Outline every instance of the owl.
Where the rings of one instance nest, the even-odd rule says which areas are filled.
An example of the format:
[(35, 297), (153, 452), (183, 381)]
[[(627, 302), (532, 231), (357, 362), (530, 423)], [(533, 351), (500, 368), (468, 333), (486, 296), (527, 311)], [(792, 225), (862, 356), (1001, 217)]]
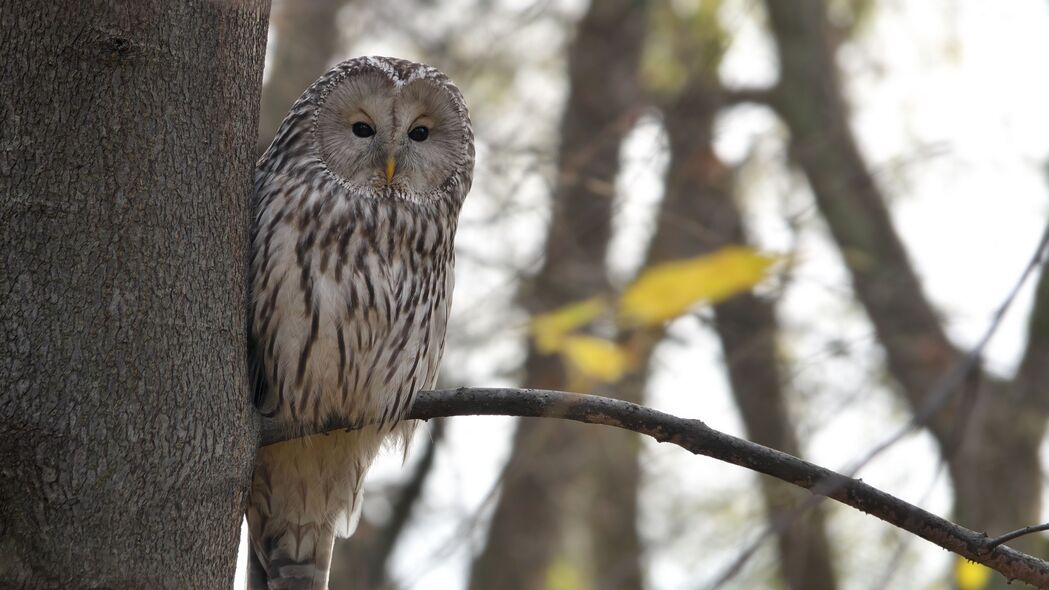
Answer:
[(364, 57), (341, 62), (310, 86), (293, 106), (256, 168), (250, 270), (249, 357), (256, 376), (255, 402), (259, 410), (293, 435), (338, 419), (358, 426), (355, 430), (311, 436), (259, 449), (246, 510), (251, 547), (249, 588), (326, 589), (334, 537), (351, 535), (361, 512), (361, 480), (385, 440), (407, 442), (415, 422), (401, 422), (417, 391), (434, 387), (443, 350), (453, 284), (453, 241), (460, 208), (471, 186), (474, 161), (473, 131), (462, 93), (434, 67), (386, 57)]

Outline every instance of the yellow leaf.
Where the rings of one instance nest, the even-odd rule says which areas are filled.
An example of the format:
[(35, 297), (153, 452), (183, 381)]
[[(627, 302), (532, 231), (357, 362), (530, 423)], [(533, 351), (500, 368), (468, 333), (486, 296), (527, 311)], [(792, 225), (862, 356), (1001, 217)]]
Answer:
[(577, 566), (563, 557), (559, 557), (548, 566), (546, 574), (546, 582), (545, 586), (546, 590), (579, 590), (584, 588), (583, 576)]
[(986, 587), (991, 576), (991, 570), (984, 565), (963, 559), (957, 559), (955, 564), (954, 571), (955, 579), (959, 590), (980, 590)]
[(636, 325), (656, 325), (685, 313), (698, 302), (717, 303), (741, 292), (749, 290), (763, 278), (769, 266), (776, 262), (777, 258), (760, 254), (751, 248), (730, 246), (704, 256), (660, 264), (649, 268), (626, 290), (620, 302), (620, 312), (627, 322)]
[(618, 381), (632, 365), (631, 354), (613, 342), (599, 338), (581, 335), (575, 335), (565, 338), (561, 345), (560, 350), (566, 362), (583, 376), (600, 382), (611, 383)]
[(604, 298), (597, 297), (568, 305), (553, 311), (533, 317), (531, 324), (531, 330), (537, 350), (544, 354), (549, 354), (558, 350), (567, 335), (575, 329), (585, 325), (602, 314), (608, 308)]

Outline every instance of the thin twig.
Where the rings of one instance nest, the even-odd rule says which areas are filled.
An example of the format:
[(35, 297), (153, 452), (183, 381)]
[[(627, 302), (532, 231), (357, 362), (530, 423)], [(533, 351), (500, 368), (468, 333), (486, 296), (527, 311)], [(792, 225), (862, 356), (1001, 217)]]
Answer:
[[(1010, 580), (1019, 580), (1040, 588), (1049, 588), (1049, 563), (1002, 545), (991, 546), (988, 536), (962, 527), (861, 482), (779, 451), (714, 430), (698, 420), (681, 418), (628, 402), (603, 397), (544, 390), (501, 388), (461, 388), (453, 390), (420, 392), (407, 418), (427, 420), (433, 418), (466, 415), (506, 415), (528, 417), (558, 418), (625, 429), (649, 436), (660, 442), (669, 442), (696, 454), (704, 455), (772, 476), (868, 513), (966, 558), (998, 571)], [(288, 440), (279, 427), (267, 422), (262, 426), (262, 445)], [(347, 428), (350, 424), (333, 421), (322, 428), (307, 431), (312, 434)]]
[(991, 539), (987, 543), (987, 545), (992, 548), (996, 547), (1014, 539), (1033, 533), (1045, 531), (1049, 530), (1049, 523), (1044, 524), (1035, 525), (1022, 528)]
[(724, 105), (731, 106), (742, 104), (753, 104), (765, 106), (773, 105), (776, 89), (760, 87), (756, 88), (745, 88), (725, 88), (721, 90), (720, 97)]

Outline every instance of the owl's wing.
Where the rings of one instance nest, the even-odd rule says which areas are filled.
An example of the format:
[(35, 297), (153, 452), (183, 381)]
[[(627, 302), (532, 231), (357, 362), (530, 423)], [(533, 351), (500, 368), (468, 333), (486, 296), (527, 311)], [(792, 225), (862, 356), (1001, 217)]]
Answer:
[(252, 402), (262, 415), (270, 418), (276, 410), (276, 401), (270, 392), (262, 365), (261, 352), (258, 348), (252, 326), (253, 306), (254, 302), (249, 295), (247, 307), (247, 363), (249, 384)]
[(250, 390), (252, 394), (252, 401), (261, 414), (266, 417), (272, 417), (276, 410), (276, 399), (270, 392), (261, 363), (254, 344), (254, 339), (249, 332), (248, 343), (248, 374)]
[[(254, 273), (256, 253), (253, 249), (249, 265), (246, 308), (247, 350), (247, 360), (249, 384), (254, 405), (263, 416), (272, 417), (276, 410), (277, 400), (266, 380), (261, 350), (257, 343), (253, 323), (255, 312)], [(262, 170), (256, 170), (251, 210), (253, 211), (249, 243), (251, 248), (255, 248), (259, 222), (257, 213), (261, 205), (260, 198), (270, 180), (270, 175)]]

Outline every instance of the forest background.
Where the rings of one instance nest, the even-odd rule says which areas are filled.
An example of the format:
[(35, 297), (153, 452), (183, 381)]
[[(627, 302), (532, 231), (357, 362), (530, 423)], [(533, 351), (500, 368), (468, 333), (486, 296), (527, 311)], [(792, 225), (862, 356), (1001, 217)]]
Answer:
[[(336, 60), (363, 54), (395, 55), (434, 64), (453, 76), (470, 102), (478, 140), (478, 171), (459, 231), (457, 292), (442, 382), (449, 385), (519, 385), (595, 392), (640, 402), (835, 467), (848, 468), (914, 418), (951, 362), (975, 347), (1036, 249), (1045, 224), (1049, 85), (1036, 71), (1049, 45), (1049, 6), (1042, 2), (844, 0), (790, 2), (738, 0), (547, 2), (328, 0), (298, 3), (276, 1), (273, 6), (259, 147), (263, 147), (297, 92)], [(405, 470), (391, 456), (371, 474), (361, 534), (339, 546), (344, 575), (401, 588), (519, 588), (701, 588), (738, 567), (722, 588), (981, 588), (995, 581), (977, 568), (854, 511), (829, 505), (765, 542), (757, 541), (768, 519), (792, 513), (803, 496), (745, 471), (597, 428), (498, 418), (456, 418), (421, 438)], [(983, 377), (925, 428), (892, 444), (860, 471), (863, 480), (989, 535), (1043, 520), (1041, 473), (1045, 391), (1038, 384), (1044, 344), (1029, 335), (1049, 301), (1034, 307), (1034, 280), (1027, 283), (981, 356)], [(708, 254), (739, 244), (777, 260), (750, 293), (692, 309), (664, 327), (638, 330), (572, 304), (619, 297), (646, 268)], [(567, 333), (617, 343), (612, 351), (543, 342), (551, 320)], [(756, 547), (754, 558), (739, 569), (738, 555)]]

